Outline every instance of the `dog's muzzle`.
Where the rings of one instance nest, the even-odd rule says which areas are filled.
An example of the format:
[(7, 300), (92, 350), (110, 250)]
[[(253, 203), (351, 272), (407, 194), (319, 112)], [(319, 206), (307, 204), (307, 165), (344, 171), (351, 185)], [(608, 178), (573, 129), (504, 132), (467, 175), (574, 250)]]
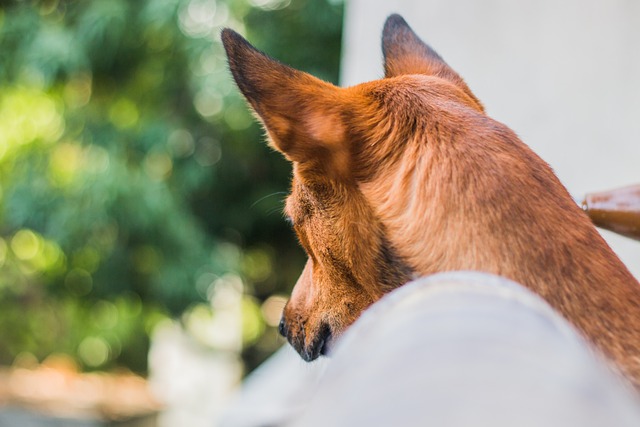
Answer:
[(278, 330), (281, 335), (286, 338), (295, 350), (299, 353), (303, 360), (310, 362), (316, 359), (321, 355), (325, 355), (329, 352), (333, 336), (331, 328), (328, 324), (323, 323), (318, 332), (312, 339), (309, 345), (305, 345), (305, 332), (303, 328), (300, 329), (300, 333), (294, 336), (286, 323), (284, 315), (279, 322)]

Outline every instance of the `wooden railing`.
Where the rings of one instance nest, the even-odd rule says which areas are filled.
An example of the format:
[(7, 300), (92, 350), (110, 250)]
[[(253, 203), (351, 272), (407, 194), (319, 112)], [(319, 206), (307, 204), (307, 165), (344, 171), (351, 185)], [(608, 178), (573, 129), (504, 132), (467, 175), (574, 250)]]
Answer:
[(597, 227), (609, 230), (636, 240), (640, 240), (640, 185), (636, 185), (603, 192), (587, 194), (582, 204), (583, 208)]

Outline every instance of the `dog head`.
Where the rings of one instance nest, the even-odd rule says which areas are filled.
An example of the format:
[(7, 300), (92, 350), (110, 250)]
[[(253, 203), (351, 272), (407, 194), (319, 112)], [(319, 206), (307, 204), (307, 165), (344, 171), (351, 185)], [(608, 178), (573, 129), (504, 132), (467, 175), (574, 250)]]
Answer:
[(305, 360), (310, 361), (326, 351), (331, 340), (340, 334), (370, 305), (387, 292), (407, 282), (418, 269), (408, 258), (398, 252), (399, 241), (389, 236), (389, 225), (380, 213), (380, 204), (375, 200), (375, 188), (388, 179), (388, 172), (392, 167), (398, 174), (398, 159), (404, 149), (404, 145), (422, 125), (420, 118), (435, 104), (445, 104), (482, 114), (483, 108), (464, 82), (432, 49), (420, 40), (400, 16), (392, 15), (386, 22), (383, 33), (383, 45), (385, 78), (349, 88), (339, 88), (277, 62), (254, 48), (238, 34), (228, 29), (223, 31), (222, 38), (228, 56), (230, 69), (238, 86), (263, 124), (271, 146), (282, 153), (294, 165), (291, 192), (286, 201), (285, 212), (308, 256), (308, 260), (285, 308), (280, 330)]

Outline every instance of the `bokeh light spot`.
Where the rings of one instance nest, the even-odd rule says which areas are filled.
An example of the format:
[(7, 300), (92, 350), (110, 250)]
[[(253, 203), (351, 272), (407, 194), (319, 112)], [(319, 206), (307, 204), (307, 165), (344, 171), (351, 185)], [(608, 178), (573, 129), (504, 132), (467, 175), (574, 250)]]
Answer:
[(242, 299), (242, 340), (245, 345), (252, 343), (261, 336), (264, 331), (264, 324), (262, 314), (259, 306), (255, 298), (245, 295)]
[(201, 166), (206, 167), (211, 166), (217, 163), (221, 159), (222, 153), (219, 142), (211, 138), (202, 138), (199, 142), (196, 150), (195, 157), (196, 160)]
[(81, 74), (70, 80), (64, 88), (63, 95), (65, 101), (68, 106), (75, 109), (85, 106), (90, 100), (92, 92), (92, 80), (90, 74)]
[(36, 89), (18, 86), (8, 89), (0, 90), (0, 136), (0, 160), (6, 158), (8, 154), (15, 152), (21, 147), (37, 141), (48, 142), (56, 141), (61, 135), (64, 130), (64, 123), (61, 108), (55, 98)]
[(36, 368), (39, 364), (37, 357), (32, 353), (25, 351), (18, 353), (14, 359), (13, 364), (14, 367), (22, 368), (27, 369), (32, 369)]
[(101, 329), (111, 329), (118, 325), (119, 317), (119, 312), (115, 304), (109, 301), (102, 300), (93, 305), (92, 311), (92, 315), (93, 321), (96, 326)]
[(54, 181), (60, 185), (68, 185), (73, 181), (79, 169), (81, 161), (82, 154), (80, 146), (74, 143), (66, 142), (58, 144), (54, 149), (49, 160), (51, 174)]
[(259, 8), (266, 10), (273, 10), (282, 9), (287, 7), (291, 4), (291, 0), (249, 0), (249, 3)]
[(171, 152), (175, 157), (184, 158), (192, 155), (195, 150), (195, 146), (193, 137), (190, 132), (184, 129), (177, 129), (170, 134), (167, 140), (168, 147)]
[(98, 367), (106, 363), (109, 357), (110, 349), (108, 343), (103, 338), (90, 336), (84, 339), (80, 344), (78, 348), (78, 355), (85, 364), (90, 367)]
[(226, 242), (219, 242), (215, 247), (212, 252), (211, 257), (214, 262), (221, 265), (223, 269), (232, 270), (237, 269), (241, 259), (241, 252), (240, 248), (236, 245), (232, 243)]
[(86, 270), (79, 268), (74, 268), (69, 271), (66, 276), (64, 281), (65, 285), (69, 291), (78, 296), (84, 296), (90, 293), (92, 289), (93, 284), (93, 280), (91, 275)]
[(98, 268), (101, 262), (101, 258), (99, 252), (93, 247), (89, 246), (85, 246), (73, 253), (72, 263), (74, 267), (87, 271), (89, 273), (94, 273)]
[(42, 249), (32, 261), (33, 265), (41, 272), (48, 272), (54, 274), (60, 274), (64, 272), (66, 268), (66, 259), (63, 252), (56, 242), (42, 239)]
[(110, 166), (110, 157), (108, 152), (103, 148), (96, 145), (90, 145), (85, 148), (83, 155), (84, 162), (84, 167), (88, 172), (97, 174), (107, 172)]
[(273, 270), (271, 257), (267, 252), (261, 249), (253, 249), (246, 252), (242, 264), (245, 273), (250, 279), (257, 282), (262, 281), (269, 277)]
[(126, 319), (130, 319), (136, 317), (140, 315), (142, 311), (142, 301), (139, 295), (132, 291), (128, 291), (120, 295), (116, 300), (116, 304), (120, 316)]
[(244, 106), (236, 105), (231, 105), (225, 109), (224, 115), (224, 119), (227, 124), (231, 129), (236, 130), (242, 130), (247, 128), (253, 123), (253, 119)]
[(42, 246), (41, 239), (32, 230), (24, 229), (17, 232), (11, 240), (11, 248), (16, 256), (21, 260), (25, 261), (30, 260), (37, 256)]
[(281, 318), (284, 307), (287, 302), (287, 298), (283, 296), (279, 295), (272, 295), (264, 301), (261, 307), (261, 311), (264, 319), (266, 323), (270, 326), (274, 327), (278, 326)]
[(196, 289), (201, 296), (208, 298), (210, 294), (212, 287), (214, 283), (219, 277), (219, 276), (213, 273), (209, 272), (204, 272), (197, 277), (196, 284)]
[(200, 38), (208, 36), (212, 31), (215, 25), (214, 18), (216, 14), (216, 0), (191, 0), (183, 10), (179, 14), (179, 26), (182, 32), (186, 35), (193, 38)]
[(143, 166), (146, 173), (150, 178), (156, 181), (160, 181), (164, 180), (170, 176), (173, 168), (173, 163), (170, 156), (167, 153), (159, 151), (152, 151), (147, 154), (144, 159)]
[(130, 100), (125, 98), (121, 98), (112, 105), (109, 111), (109, 117), (112, 123), (117, 127), (121, 129), (126, 129), (131, 128), (137, 124), (139, 119), (139, 112), (135, 103)]
[(202, 117), (206, 118), (210, 118), (222, 111), (223, 107), (223, 100), (221, 96), (215, 93), (213, 93), (207, 90), (202, 90), (197, 92), (194, 98), (194, 105), (197, 111)]

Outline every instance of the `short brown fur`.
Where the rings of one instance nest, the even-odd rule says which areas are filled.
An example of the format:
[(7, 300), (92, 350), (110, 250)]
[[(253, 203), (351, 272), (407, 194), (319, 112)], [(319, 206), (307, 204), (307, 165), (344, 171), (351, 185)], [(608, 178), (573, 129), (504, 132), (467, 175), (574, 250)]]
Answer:
[(640, 286), (627, 269), (614, 254), (547, 165), (508, 128), (485, 115), (483, 107), (461, 78), (429, 47), (418, 38), (400, 16), (390, 16), (383, 33), (386, 78), (348, 88), (338, 88), (283, 65), (258, 52), (237, 34), (225, 29), (222, 36), (235, 80), (267, 129), (271, 144), (293, 162), (292, 190), (284, 209), (310, 258), (285, 309), (282, 331), (306, 361), (321, 355), (329, 341), (343, 332), (363, 311), (385, 293), (407, 282), (411, 277), (452, 270), (476, 270), (502, 275), (525, 285), (548, 301), (623, 371), (637, 387), (640, 383)]

